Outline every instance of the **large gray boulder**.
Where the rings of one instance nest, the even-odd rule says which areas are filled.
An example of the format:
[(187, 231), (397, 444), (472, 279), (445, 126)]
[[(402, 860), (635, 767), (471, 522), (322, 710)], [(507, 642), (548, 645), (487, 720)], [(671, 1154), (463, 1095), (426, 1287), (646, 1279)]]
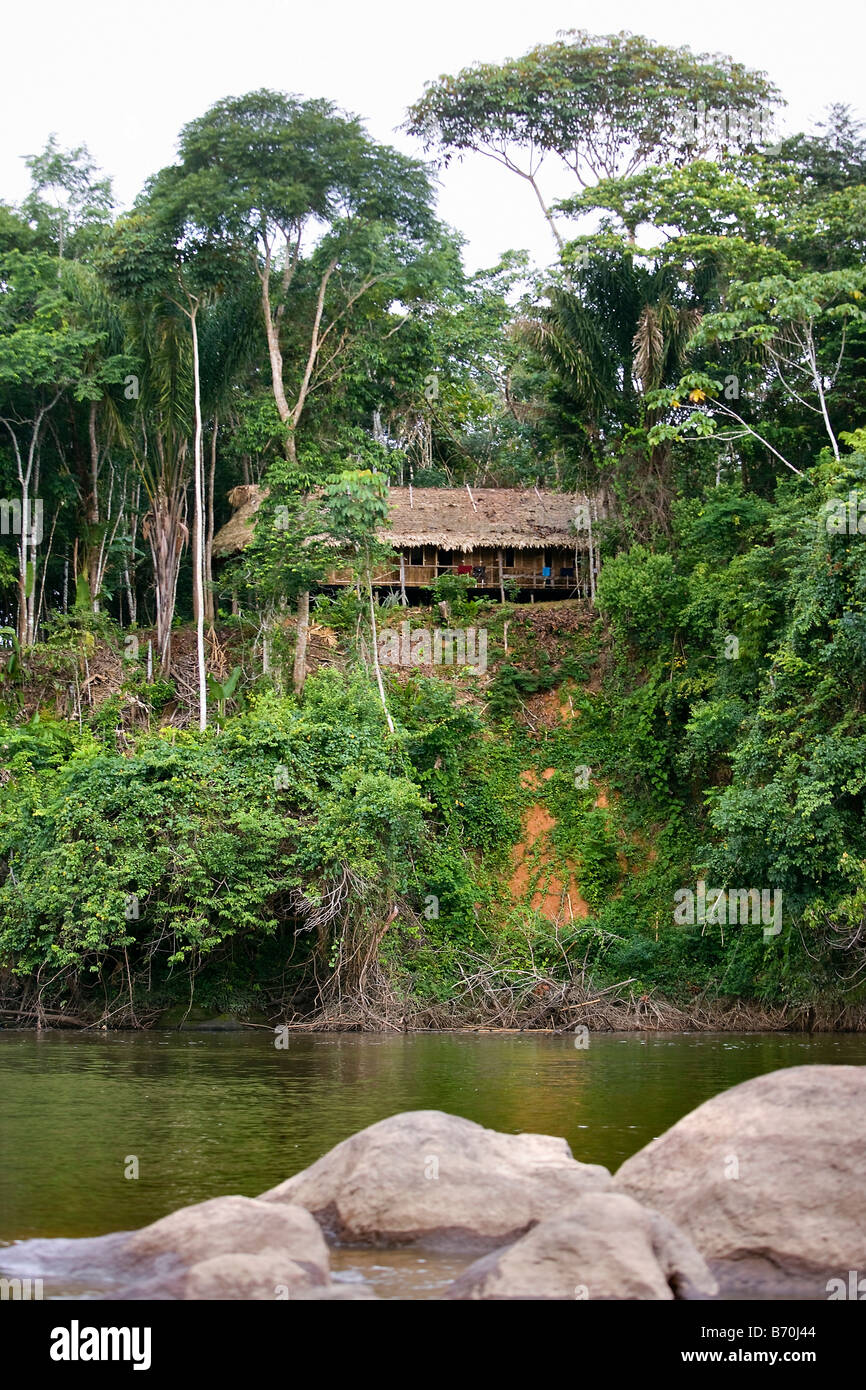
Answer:
[[(330, 1277), (328, 1251), (318, 1226), (302, 1208), (278, 1208), (280, 1220), (270, 1204), (238, 1196), (217, 1198), (181, 1209), (129, 1236), (120, 1254), (123, 1265), (146, 1271), (149, 1291), (163, 1282), (169, 1298), (274, 1298), (276, 1286), (327, 1285)], [(153, 1297), (156, 1293), (132, 1291), (130, 1296)]]
[(589, 1192), (603, 1192), (612, 1185), (608, 1170), (576, 1161), (564, 1139), (531, 1134), (505, 1135), (464, 1119), (437, 1111), (416, 1111), (395, 1115), (363, 1130), (337, 1146), (310, 1167), (260, 1197), (263, 1203), (295, 1203), (309, 1210), (333, 1238), (379, 1246), (419, 1243), (441, 1249), (490, 1249), (521, 1236), (529, 1227)]
[(706, 1264), (689, 1239), (668, 1220), (623, 1194), (599, 1193), (586, 1196), (572, 1206), (538, 1224), (514, 1244), (492, 1252), (469, 1267), (448, 1290), (448, 1299), (473, 1300), (661, 1300), (710, 1298), (718, 1290)]
[(41, 1277), (58, 1286), (72, 1282), (93, 1292), (124, 1298), (183, 1298), (276, 1297), (274, 1286), (327, 1288), (330, 1282), (328, 1251), (318, 1224), (303, 1208), (270, 1204), (239, 1196), (225, 1196), (182, 1208), (140, 1230), (78, 1240), (30, 1240), (0, 1252), (0, 1266), (6, 1273)]
[(167, 1268), (179, 1265), (190, 1267), (220, 1256), (245, 1254), (259, 1257), (271, 1255), (284, 1259), (288, 1256), (303, 1269), (309, 1282), (324, 1284), (329, 1280), (329, 1262), (327, 1249), (319, 1228), (302, 1209), (280, 1208), (276, 1213), (270, 1204), (238, 1195), (216, 1198), (180, 1209), (150, 1225), (128, 1234), (121, 1255), (125, 1262), (146, 1263)]
[(616, 1174), (615, 1188), (660, 1211), (691, 1237), (718, 1279), (722, 1296), (781, 1298), (827, 1298), (830, 1278), (847, 1280), (850, 1270), (866, 1272), (866, 1067), (809, 1065), (772, 1072), (741, 1084), (710, 1099), (624, 1163)]

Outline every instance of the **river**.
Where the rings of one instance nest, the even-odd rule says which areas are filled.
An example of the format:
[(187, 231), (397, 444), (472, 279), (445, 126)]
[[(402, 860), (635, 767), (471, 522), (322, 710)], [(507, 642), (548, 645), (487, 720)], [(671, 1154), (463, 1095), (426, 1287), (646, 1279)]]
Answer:
[[(576, 1047), (574, 1037), (536, 1034), (290, 1035), (287, 1048), (276, 1048), (274, 1035), (264, 1030), (232, 1033), (153, 1032), (105, 1034), (0, 1031), (0, 1243), (37, 1236), (84, 1236), (137, 1228), (185, 1204), (235, 1192), (252, 1197), (292, 1175), (352, 1133), (391, 1114), (410, 1109), (442, 1109), (502, 1131), (563, 1135), (577, 1158), (615, 1169), (630, 1155), (719, 1090), (780, 1067), (810, 1063), (866, 1064), (866, 1034), (592, 1034), (587, 1048)], [(432, 1297), (459, 1265), (410, 1253), (337, 1251), (333, 1262), (339, 1278), (369, 1277), (384, 1296)]]

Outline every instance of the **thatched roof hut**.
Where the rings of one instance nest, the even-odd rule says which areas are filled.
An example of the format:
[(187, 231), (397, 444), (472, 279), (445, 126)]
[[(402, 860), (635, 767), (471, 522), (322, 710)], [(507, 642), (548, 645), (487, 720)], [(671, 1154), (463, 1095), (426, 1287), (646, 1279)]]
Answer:
[[(580, 511), (590, 506), (590, 499), (582, 495), (532, 489), (483, 488), (389, 488), (389, 526), (378, 534), (380, 539), (398, 547), (437, 546), (464, 553), (487, 549), (534, 550), (553, 547), (585, 548), (589, 538)], [(264, 494), (260, 487), (250, 485), (234, 488), (228, 497), (236, 512), (214, 538), (214, 555), (223, 556), (242, 550), (252, 537), (254, 518)], [(592, 516), (599, 516), (603, 510), (595, 501)]]

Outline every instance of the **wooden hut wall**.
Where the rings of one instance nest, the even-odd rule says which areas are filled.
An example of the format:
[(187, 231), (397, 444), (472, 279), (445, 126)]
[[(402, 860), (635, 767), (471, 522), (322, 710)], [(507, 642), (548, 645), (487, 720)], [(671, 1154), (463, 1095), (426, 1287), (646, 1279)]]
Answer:
[[(475, 577), (476, 587), (484, 591), (498, 592), (500, 585), (499, 557), (502, 553), (504, 580), (514, 582), (522, 589), (555, 589), (568, 593), (588, 594), (588, 551), (579, 547), (567, 548), (559, 546), (504, 550), (493, 547), (483, 547), (467, 552), (448, 552), (446, 547), (426, 545), (422, 547), (403, 547), (403, 581), (406, 588), (429, 589), (440, 575), (466, 573)], [(372, 578), (377, 587), (401, 587), (401, 567), (398, 559), (391, 565), (386, 562), (378, 566)], [(333, 571), (328, 578), (328, 584), (348, 585), (354, 582), (350, 571)], [(543, 574), (545, 567), (551, 570), (549, 577)], [(421, 557), (424, 563), (411, 563)]]

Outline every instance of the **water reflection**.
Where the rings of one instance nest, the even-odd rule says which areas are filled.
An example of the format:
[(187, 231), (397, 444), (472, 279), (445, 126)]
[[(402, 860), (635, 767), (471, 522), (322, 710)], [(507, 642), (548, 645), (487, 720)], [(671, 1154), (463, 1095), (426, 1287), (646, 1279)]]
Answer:
[[(578, 1158), (616, 1168), (625, 1158), (717, 1091), (777, 1067), (813, 1063), (865, 1063), (866, 1035), (593, 1035), (588, 1050), (575, 1048), (573, 1038), (544, 1035), (293, 1036), (287, 1049), (278, 1051), (269, 1032), (238, 1034), (156, 1033), (100, 1035), (0, 1032), (0, 1239), (92, 1235), (143, 1225), (184, 1204), (231, 1192), (252, 1196), (283, 1180), (365, 1125), (402, 1110), (428, 1108), (446, 1110), (500, 1130), (564, 1135)], [(139, 1179), (123, 1176), (132, 1155), (139, 1159)]]

